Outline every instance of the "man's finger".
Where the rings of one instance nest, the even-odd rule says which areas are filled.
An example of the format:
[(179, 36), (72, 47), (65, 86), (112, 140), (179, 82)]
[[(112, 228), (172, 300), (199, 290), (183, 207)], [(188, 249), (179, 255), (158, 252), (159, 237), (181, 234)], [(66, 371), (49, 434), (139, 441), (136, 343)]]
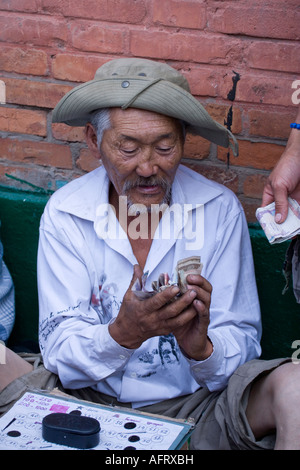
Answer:
[(147, 299), (143, 302), (147, 303), (147, 309), (149, 309), (152, 311), (158, 310), (167, 304), (172, 300), (178, 295), (180, 291), (178, 287), (176, 286), (172, 286), (165, 289), (161, 292), (159, 292), (149, 299)]
[(172, 318), (177, 316), (192, 305), (193, 301), (197, 298), (197, 294), (196, 290), (190, 289), (189, 289), (186, 293), (179, 297), (173, 302), (169, 303), (163, 311), (161, 311), (161, 316), (166, 318), (168, 317)]
[(275, 222), (277, 223), (281, 223), (285, 221), (288, 213), (288, 194), (286, 189), (279, 189), (274, 191), (275, 207)]
[(142, 278), (143, 272), (141, 268), (137, 263), (136, 265), (134, 265), (133, 273), (131, 281), (129, 287), (130, 290), (136, 282), (139, 280), (140, 284)]
[(283, 186), (279, 187), (271, 186), (271, 183), (267, 183), (269, 184), (265, 186), (262, 197), (262, 207), (265, 207), (275, 201), (275, 222), (280, 223), (284, 222), (287, 216), (288, 212), (288, 193), (287, 189)]
[(210, 293), (212, 292), (212, 286), (208, 280), (204, 277), (198, 274), (190, 274), (187, 276), (187, 280), (189, 288), (193, 288), (193, 285), (197, 286)]

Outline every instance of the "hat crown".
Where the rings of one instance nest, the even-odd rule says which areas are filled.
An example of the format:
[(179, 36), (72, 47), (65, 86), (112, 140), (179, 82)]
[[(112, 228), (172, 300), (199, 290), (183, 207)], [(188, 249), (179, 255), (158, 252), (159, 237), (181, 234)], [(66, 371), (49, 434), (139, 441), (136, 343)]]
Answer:
[(95, 80), (111, 79), (113, 77), (118, 78), (118, 76), (123, 79), (124, 78), (130, 79), (131, 78), (148, 78), (152, 80), (157, 79), (162, 79), (170, 82), (180, 87), (189, 92), (190, 92), (190, 87), (185, 77), (179, 72), (165, 63), (160, 63), (145, 59), (133, 58), (126, 58), (122, 59), (117, 59), (109, 61), (96, 70)]

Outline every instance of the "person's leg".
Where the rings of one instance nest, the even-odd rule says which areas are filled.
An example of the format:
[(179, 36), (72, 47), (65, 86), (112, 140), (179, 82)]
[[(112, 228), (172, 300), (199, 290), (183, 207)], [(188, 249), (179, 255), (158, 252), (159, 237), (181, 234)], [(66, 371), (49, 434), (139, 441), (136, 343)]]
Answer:
[(1, 359), (0, 368), (0, 393), (8, 385), (16, 379), (32, 371), (33, 370), (33, 366), (4, 345), (4, 344), (0, 342), (0, 355)]
[(248, 421), (257, 440), (275, 430), (276, 432), (276, 438), (275, 449), (280, 450), (300, 450), (300, 410), (299, 406), (300, 400), (300, 365), (289, 362), (278, 367), (256, 381), (252, 387), (250, 394), (246, 413)]

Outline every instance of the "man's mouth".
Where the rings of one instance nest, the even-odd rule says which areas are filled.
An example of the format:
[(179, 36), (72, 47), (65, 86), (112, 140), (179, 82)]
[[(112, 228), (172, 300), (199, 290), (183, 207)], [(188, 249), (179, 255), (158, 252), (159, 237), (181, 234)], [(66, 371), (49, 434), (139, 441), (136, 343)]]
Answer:
[(126, 181), (123, 188), (123, 194), (128, 194), (130, 190), (136, 191), (142, 194), (157, 194), (161, 192), (165, 192), (169, 186), (168, 182), (164, 179), (155, 176), (147, 178), (140, 177), (134, 181)]
[(154, 176), (148, 178), (140, 177), (133, 181), (126, 181), (123, 187), (122, 195), (126, 195), (128, 199), (127, 203), (129, 208), (133, 204), (141, 203), (143, 200), (146, 205), (153, 203), (165, 204), (169, 204), (171, 193), (171, 185), (166, 179)]
[(139, 192), (143, 194), (150, 195), (154, 195), (160, 193), (162, 190), (162, 186), (157, 184), (155, 185), (139, 185), (134, 188)]

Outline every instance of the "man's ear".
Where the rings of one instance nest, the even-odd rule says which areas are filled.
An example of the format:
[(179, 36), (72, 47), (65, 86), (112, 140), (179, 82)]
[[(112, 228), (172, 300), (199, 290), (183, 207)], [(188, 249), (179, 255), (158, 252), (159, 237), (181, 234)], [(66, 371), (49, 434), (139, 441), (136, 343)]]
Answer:
[(100, 158), (100, 154), (97, 141), (97, 135), (95, 130), (91, 123), (87, 123), (85, 129), (86, 141), (90, 151), (98, 158)]

